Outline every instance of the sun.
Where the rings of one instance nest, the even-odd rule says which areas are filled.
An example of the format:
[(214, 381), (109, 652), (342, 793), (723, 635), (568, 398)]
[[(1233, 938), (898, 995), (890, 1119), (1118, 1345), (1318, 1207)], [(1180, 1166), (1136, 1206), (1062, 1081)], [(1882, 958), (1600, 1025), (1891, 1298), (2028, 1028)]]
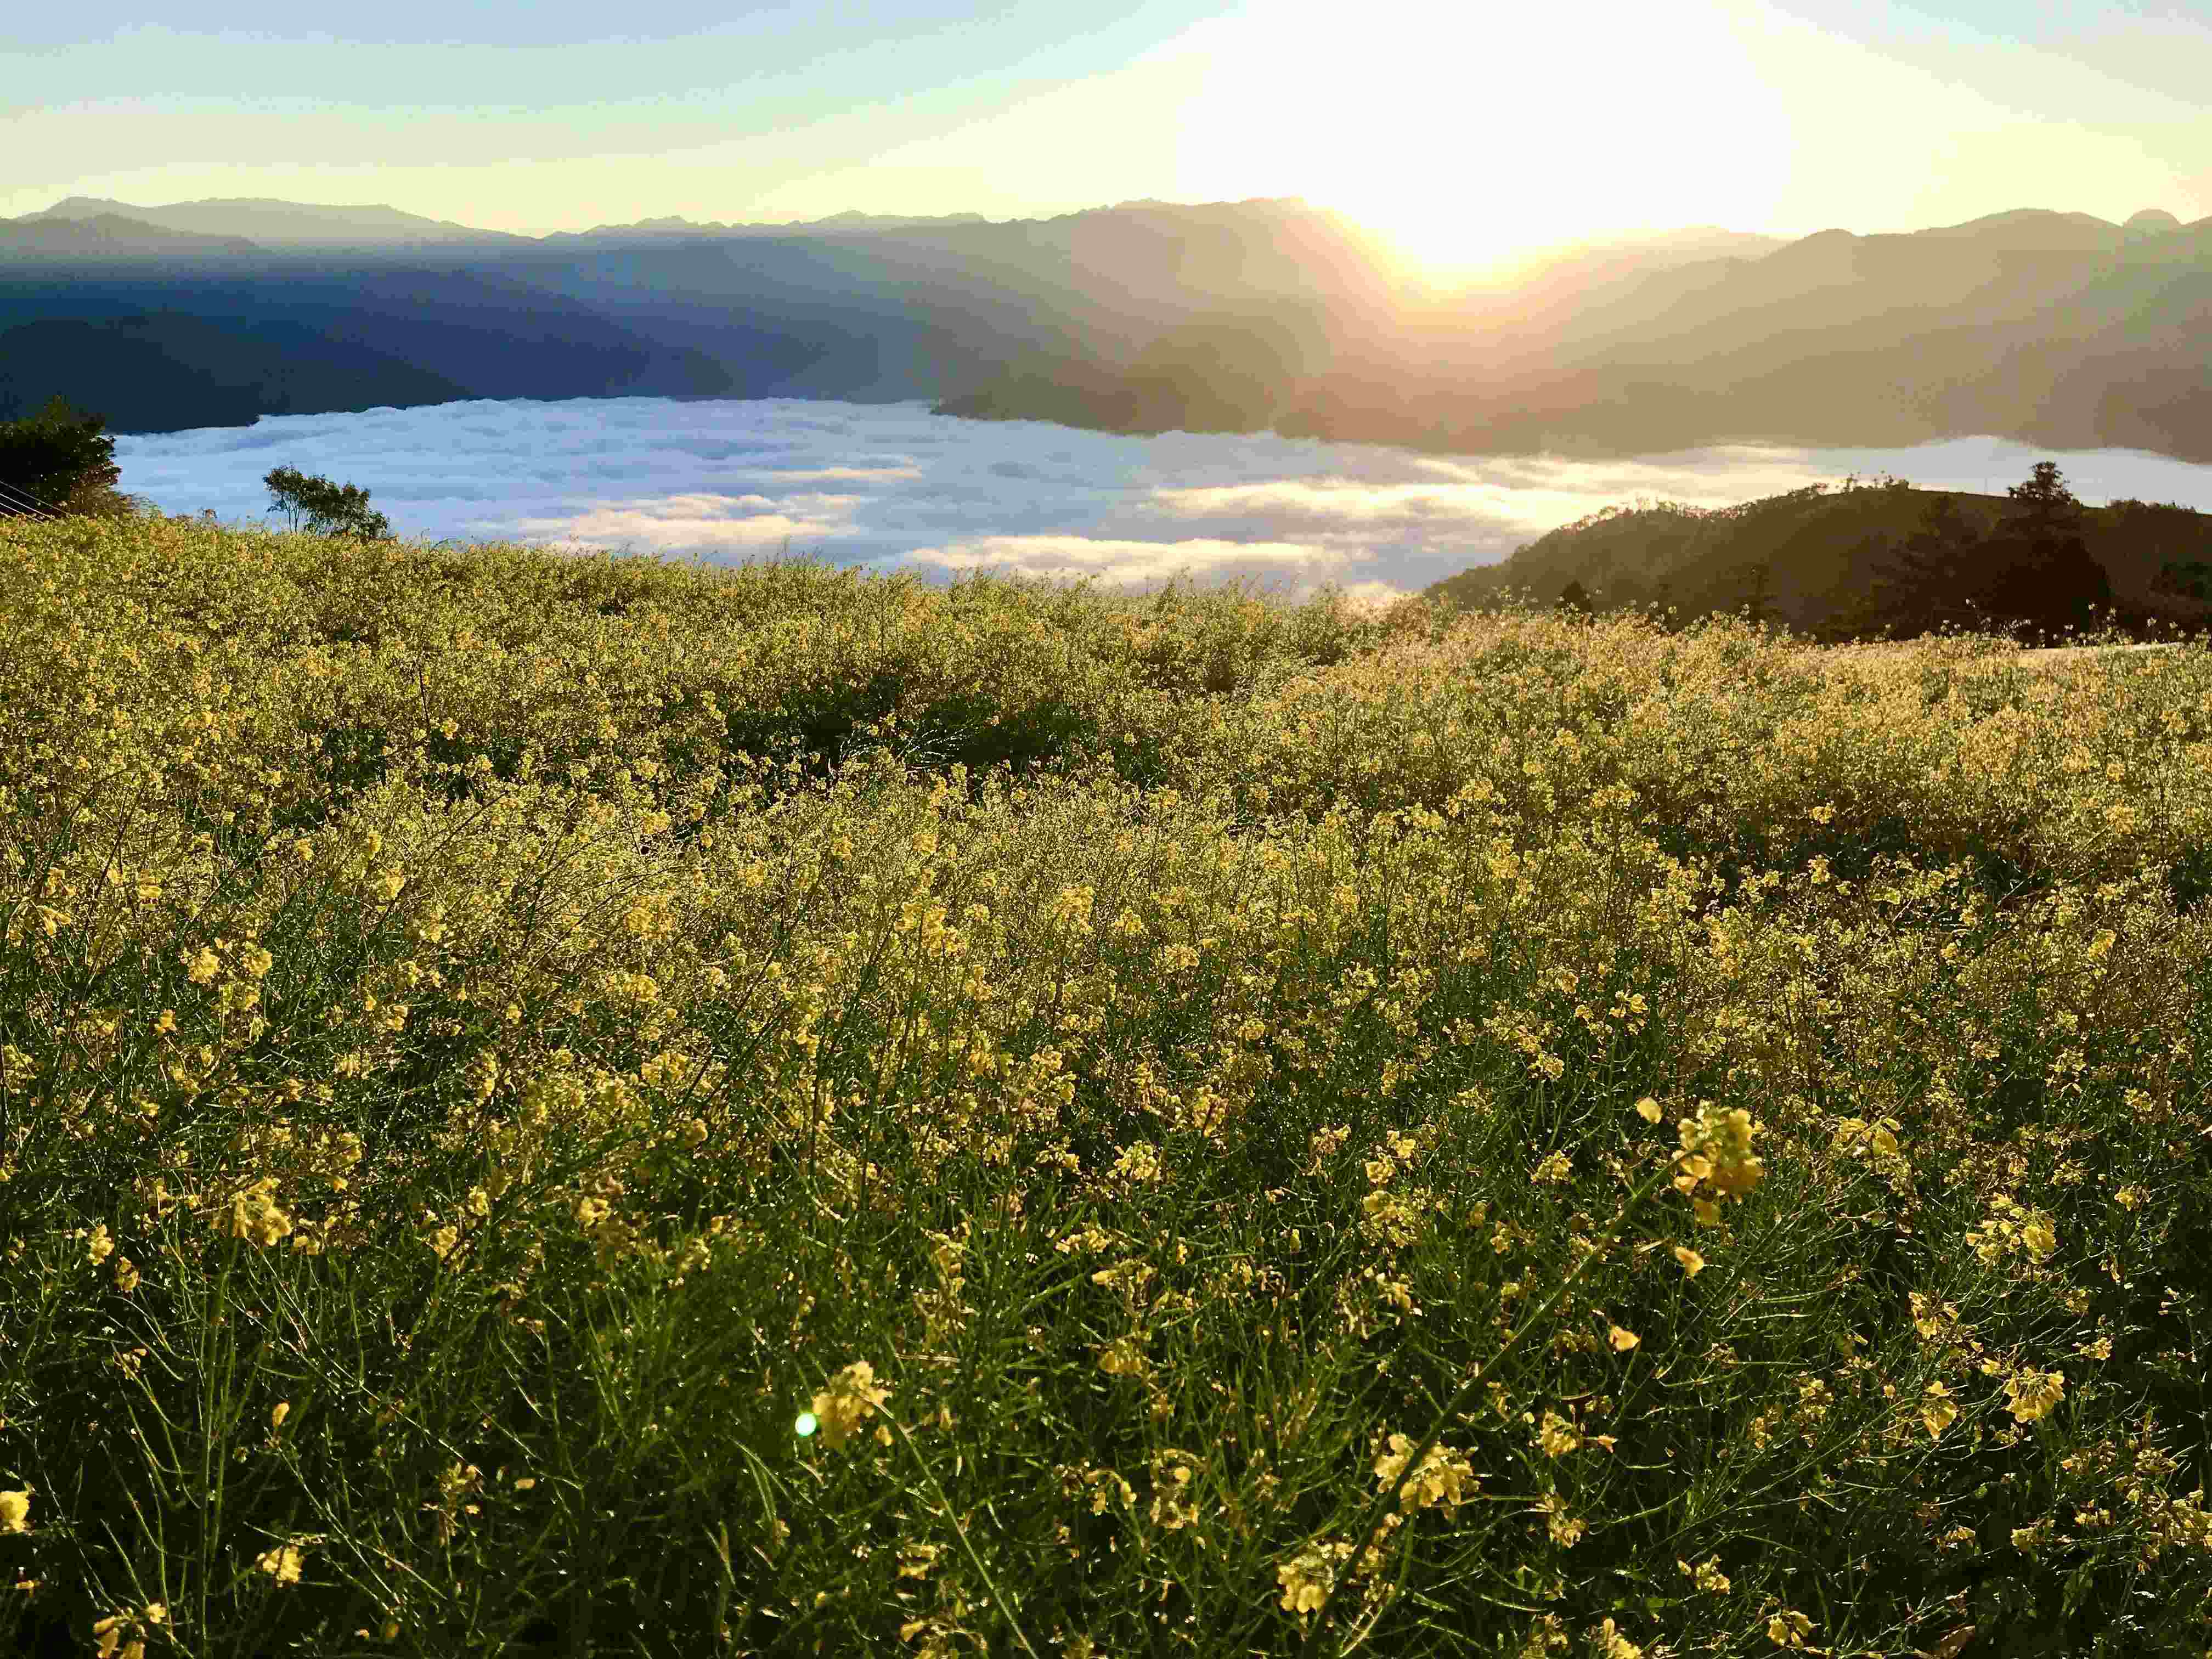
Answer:
[(1346, 205), (1338, 210), (1369, 233), (1374, 248), (1393, 276), (1411, 291), (1444, 295), (1506, 282), (1546, 252), (1570, 245), (1601, 228), (1582, 225), (1579, 236), (1564, 234), (1564, 228), (1545, 228), (1524, 220), (1519, 234), (1509, 234), (1503, 228), (1472, 221), (1446, 222), (1419, 203), (1396, 211), (1385, 201), (1359, 206)]
[(1585, 0), (1537, 9), (1469, 6), (1462, 0), (1364, 0), (1352, 16), (1342, 4), (1279, 0), (1216, 20), (1190, 38), (1207, 62), (1199, 91), (1176, 112), (1183, 199), (1292, 196), (1338, 210), (1379, 236), (1411, 283), (1443, 287), (1505, 270), (1534, 250), (1571, 245), (1613, 227), (1765, 222), (1788, 173), (1788, 117), (1738, 33), (1731, 0), (1660, 9), (1644, 0)]

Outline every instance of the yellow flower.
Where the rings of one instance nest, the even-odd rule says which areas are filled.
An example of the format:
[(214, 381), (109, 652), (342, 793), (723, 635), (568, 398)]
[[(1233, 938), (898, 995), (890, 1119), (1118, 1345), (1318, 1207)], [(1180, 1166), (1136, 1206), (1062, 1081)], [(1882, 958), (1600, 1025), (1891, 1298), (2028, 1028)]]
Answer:
[(1678, 1559), (1678, 1567), (1684, 1574), (1692, 1577), (1697, 1589), (1716, 1595), (1726, 1595), (1731, 1589), (1731, 1581), (1721, 1570), (1717, 1557), (1711, 1557), (1694, 1567), (1686, 1561)]
[(189, 978), (193, 983), (204, 986), (211, 983), (220, 972), (220, 960), (210, 948), (202, 947), (196, 954), (186, 952), (181, 957)]
[(831, 1377), (825, 1389), (814, 1395), (811, 1405), (825, 1443), (833, 1449), (838, 1447), (875, 1412), (884, 1407), (890, 1395), (888, 1387), (877, 1387), (872, 1365), (865, 1360), (852, 1363)]
[(1678, 1159), (1679, 1174), (1674, 1185), (1686, 1194), (1704, 1183), (1723, 1196), (1740, 1200), (1758, 1186), (1765, 1175), (1763, 1161), (1750, 1152), (1753, 1140), (1760, 1129), (1741, 1108), (1716, 1112), (1709, 1103), (1701, 1102), (1697, 1117), (1682, 1121), (1679, 1127), (1682, 1153)]
[[(137, 1620), (128, 1614), (116, 1614), (94, 1622), (92, 1630), (100, 1659), (143, 1659), (145, 1649), (142, 1627)], [(160, 1603), (146, 1609), (149, 1622), (161, 1623)]]
[(17, 1491), (0, 1491), (0, 1532), (23, 1533), (29, 1530), (27, 1520), (33, 1488)]
[(1948, 1397), (1949, 1391), (1942, 1382), (1936, 1382), (1928, 1385), (1921, 1413), (1922, 1419), (1931, 1438), (1939, 1437), (1958, 1417), (1958, 1408)]
[(2057, 1405), (2063, 1394), (2064, 1378), (2057, 1372), (2042, 1373), (2031, 1370), (2018, 1372), (2006, 1380), (2009, 1411), (2020, 1423), (2026, 1424), (2041, 1420)]
[(1700, 1254), (1686, 1247), (1675, 1246), (1673, 1251), (1674, 1257), (1680, 1263), (1688, 1277), (1694, 1278), (1707, 1265)]
[(1595, 1634), (1596, 1651), (1605, 1659), (1641, 1659), (1644, 1650), (1628, 1639), (1619, 1630), (1614, 1620), (1607, 1617)]
[(1097, 1364), (1102, 1372), (1116, 1376), (1143, 1376), (1151, 1370), (1150, 1363), (1141, 1350), (1146, 1339), (1142, 1332), (1120, 1337), (1100, 1351)]
[(1814, 1626), (1808, 1617), (1799, 1612), (1785, 1609), (1770, 1618), (1766, 1629), (1769, 1639), (1779, 1646), (1789, 1648), (1804, 1647)]
[(1278, 1565), (1281, 1608), (1298, 1615), (1302, 1626), (1311, 1613), (1320, 1609), (1327, 1601), (1337, 1560), (1350, 1553), (1350, 1544), (1334, 1542), (1309, 1546), (1291, 1562)]
[(1617, 1352), (1626, 1352), (1637, 1347), (1640, 1342), (1640, 1336), (1617, 1325), (1609, 1327), (1609, 1340), (1611, 1346)]
[(288, 1543), (264, 1553), (257, 1558), (257, 1566), (281, 1584), (296, 1583), (301, 1581), (303, 1564), (303, 1555), (295, 1544)]
[(141, 1282), (139, 1274), (131, 1261), (126, 1257), (119, 1256), (115, 1259), (113, 1270), (114, 1284), (118, 1292), (126, 1295), (132, 1293)]
[(1578, 1449), (1583, 1443), (1582, 1437), (1570, 1422), (1554, 1412), (1546, 1411), (1536, 1437), (1538, 1446), (1550, 1457), (1556, 1458)]
[(1400, 1489), (1401, 1508), (1405, 1510), (1443, 1505), (1449, 1512), (1469, 1498), (1476, 1483), (1471, 1464), (1462, 1454), (1451, 1451), (1441, 1443), (1431, 1445), (1419, 1468), (1408, 1478), (1405, 1475), (1413, 1443), (1402, 1433), (1392, 1433), (1389, 1439), (1389, 1450), (1376, 1458), (1373, 1470), (1383, 1490)]
[(1587, 1531), (1587, 1523), (1569, 1515), (1564, 1500), (1556, 1494), (1549, 1494), (1539, 1502), (1538, 1510), (1547, 1516), (1547, 1531), (1553, 1540), (1563, 1547), (1572, 1548), (1579, 1542)]
[(1655, 1099), (1648, 1097), (1638, 1101), (1635, 1109), (1645, 1121), (1655, 1124), (1658, 1123), (1663, 1115), (1663, 1110)]
[(114, 1252), (115, 1244), (105, 1224), (101, 1223), (93, 1227), (88, 1243), (88, 1257), (92, 1265), (98, 1266)]
[(217, 1233), (251, 1240), (266, 1248), (293, 1231), (292, 1221), (275, 1200), (276, 1179), (265, 1177), (234, 1195), (228, 1205), (216, 1212), (210, 1224)]
[(270, 1419), (272, 1431), (281, 1428), (291, 1409), (289, 1401), (279, 1401), (271, 1408)]

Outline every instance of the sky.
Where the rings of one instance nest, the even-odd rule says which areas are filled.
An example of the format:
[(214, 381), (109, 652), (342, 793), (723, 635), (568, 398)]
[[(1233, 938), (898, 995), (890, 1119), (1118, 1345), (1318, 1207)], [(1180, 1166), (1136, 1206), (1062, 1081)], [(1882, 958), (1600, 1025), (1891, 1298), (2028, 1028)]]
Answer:
[(404, 541), (504, 541), (736, 563), (788, 554), (943, 580), (984, 568), (1144, 589), (1181, 575), (1208, 586), (1239, 578), (1292, 600), (1333, 585), (1357, 599), (1384, 599), (1502, 557), (1549, 531), (1608, 505), (1663, 501), (1721, 507), (1815, 483), (1895, 476), (1921, 487), (1998, 494), (2051, 458), (2078, 498), (2092, 506), (2121, 496), (2212, 509), (2212, 468), (2126, 450), (2057, 453), (1993, 438), (1964, 438), (1914, 448), (1834, 450), (1741, 446), (1617, 460), (1423, 455), (1399, 449), (1255, 434), (1116, 435), (1026, 422), (979, 422), (932, 416), (927, 406), (774, 399), (708, 402), (620, 398), (554, 402), (485, 401), (323, 416), (263, 416), (253, 426), (116, 437), (121, 488), (167, 512), (276, 526), (263, 476), (280, 465), (362, 488)]
[(1129, 0), (1098, 8), (1053, 0), (629, 0), (619, 8), (580, 0), (396, 0), (337, 12), (265, 0), (143, 0), (121, 21), (100, 7), (19, 8), (0, 34), (0, 216), (36, 212), (73, 193), (147, 204), (236, 196), (389, 206), (484, 228), (537, 234), (670, 215), (710, 221), (799, 221), (844, 211), (1035, 217), (1140, 198), (1194, 202), (1295, 195), (1370, 225), (1426, 274), (1471, 272), (1589, 236), (1701, 224), (1783, 234), (1909, 230), (2029, 205), (2122, 219), (2151, 207), (2191, 220), (2212, 213), (2212, 28), (2205, 2), (2087, 4), (2085, 0), (1562, 0), (1516, 6), (1467, 0)]

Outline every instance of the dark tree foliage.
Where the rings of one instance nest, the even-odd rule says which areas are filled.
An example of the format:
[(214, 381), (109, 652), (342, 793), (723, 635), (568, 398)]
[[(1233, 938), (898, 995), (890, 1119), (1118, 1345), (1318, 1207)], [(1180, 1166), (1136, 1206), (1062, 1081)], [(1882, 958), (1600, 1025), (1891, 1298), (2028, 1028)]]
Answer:
[(30, 418), (0, 424), (0, 516), (14, 516), (41, 507), (58, 514), (99, 510), (112, 501), (121, 473), (113, 459), (114, 439), (104, 434), (105, 417), (76, 410), (58, 394)]
[(1763, 626), (1781, 620), (1780, 613), (1772, 599), (1772, 562), (1771, 559), (1762, 559), (1751, 567), (1747, 576), (1746, 595), (1741, 608), (1743, 614), (1755, 625)]
[(2170, 560), (2162, 564), (2152, 585), (2154, 591), (2201, 601), (2212, 600), (2212, 564), (2199, 558), (2184, 561)]
[(2046, 460), (2035, 465), (2028, 480), (2008, 489), (2008, 496), (2014, 505), (2008, 514), (2008, 521), (2041, 533), (2078, 532), (2081, 523), (2080, 503), (2063, 482), (2057, 463)]
[(2063, 482), (2056, 462), (2038, 463), (2029, 479), (2008, 489), (2008, 507), (1995, 532), (1984, 536), (1969, 522), (1953, 495), (1939, 495), (1895, 558), (1879, 567), (1863, 622), (1869, 631), (1885, 627), (1901, 638), (1955, 628), (1977, 630), (2002, 627), (2028, 644), (2057, 638), (2069, 629), (2086, 630), (2113, 606), (2109, 575), (2087, 550), (2081, 506)]
[(273, 502), (269, 511), (286, 514), (289, 528), (317, 534), (352, 536), (368, 540), (391, 539), (391, 527), (385, 515), (370, 510), (368, 491), (353, 484), (340, 485), (330, 480), (280, 465), (264, 476)]
[(1873, 587), (1860, 621), (1866, 632), (1887, 629), (1900, 637), (1911, 637), (1954, 627), (1978, 627), (1982, 617), (1973, 605), (1978, 574), (1976, 550), (1980, 538), (1962, 511), (1955, 496), (1939, 493), (1924, 510), (1922, 523), (1890, 559), (1875, 566)]
[(1578, 579), (1571, 579), (1563, 590), (1557, 603), (1557, 609), (1571, 617), (1587, 617), (1594, 614), (1595, 607), (1589, 594)]
[(1980, 599), (1984, 611), (2030, 643), (2056, 638), (2069, 629), (2085, 630), (2094, 625), (2097, 611), (2111, 611), (2114, 598), (2108, 574), (2089, 553), (2083, 538), (2081, 507), (2061, 480), (2056, 462), (2039, 462), (2029, 479), (2007, 491), (2012, 505), (1982, 553), (1984, 574)]

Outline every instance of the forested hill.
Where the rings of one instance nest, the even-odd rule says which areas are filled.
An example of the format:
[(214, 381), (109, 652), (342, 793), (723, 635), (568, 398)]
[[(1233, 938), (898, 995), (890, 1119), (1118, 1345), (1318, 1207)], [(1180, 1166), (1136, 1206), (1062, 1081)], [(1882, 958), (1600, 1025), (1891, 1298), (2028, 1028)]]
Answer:
[[(2010, 556), (2025, 508), (2014, 495), (1927, 490), (1887, 478), (1810, 487), (1724, 508), (1703, 509), (1668, 501), (1613, 507), (1546, 534), (1498, 563), (1465, 571), (1426, 589), (1428, 597), (1474, 607), (1516, 592), (1543, 604), (1581, 602), (1599, 611), (1655, 604), (1687, 617), (1747, 609), (1815, 637), (1842, 638), (1890, 628), (1904, 635), (1939, 622), (1948, 601), (1972, 597)], [(2148, 614), (2191, 628), (2212, 619), (2212, 516), (2179, 505), (2123, 501), (2094, 507), (2075, 503), (2060, 485), (2055, 507), (2057, 535), (2086, 553), (2091, 585), (2100, 570), (2124, 621)], [(1906, 575), (1951, 591), (1912, 592)]]

